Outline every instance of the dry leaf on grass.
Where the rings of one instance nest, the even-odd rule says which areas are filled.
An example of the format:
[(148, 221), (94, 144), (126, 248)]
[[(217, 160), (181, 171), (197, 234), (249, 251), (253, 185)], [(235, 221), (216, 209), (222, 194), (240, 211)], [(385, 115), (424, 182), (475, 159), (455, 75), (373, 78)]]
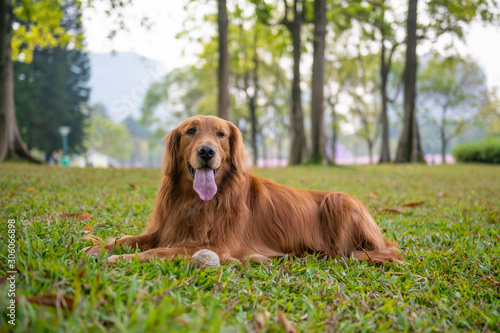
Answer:
[(403, 214), (404, 212), (405, 214), (405, 210), (403, 208), (399, 207), (391, 207), (387, 208), (384, 208), (383, 211), (394, 212)]
[(254, 324), (255, 328), (255, 331), (258, 333), (263, 332), (266, 326), (266, 324), (265, 317), (263, 313), (261, 313), (256, 316)]
[(270, 313), (268, 311), (264, 311), (264, 312), (259, 314), (255, 317), (254, 326), (256, 332), (259, 333), (264, 331), (266, 327), (266, 320), (270, 317)]
[(88, 223), (83, 231), (85, 233), (89, 233), (93, 231), (93, 226), (89, 223)]
[(73, 311), (74, 307), (74, 299), (60, 294), (57, 295), (50, 295), (30, 297), (25, 297), (26, 300), (31, 303), (41, 305), (50, 306), (58, 308), (67, 309), (65, 310)]
[(87, 271), (87, 269), (82, 269), (84, 270), (80, 271), (78, 277), (81, 278), (84, 276)]
[(129, 187), (134, 190), (138, 187), (134, 184), (132, 183), (131, 183), (129, 183)]
[(30, 192), (33, 193), (37, 191), (35, 188), (31, 187), (27, 188), (26, 187), (26, 192)]
[(283, 312), (279, 311), (278, 311), (277, 315), (278, 317), (278, 321), (284, 328), (286, 333), (296, 333), (297, 331), (292, 325)]
[(439, 192), (436, 196), (439, 198), (448, 196), (448, 193), (444, 192)]
[(424, 201), (421, 201), (417, 202), (411, 202), (403, 205), (403, 207), (415, 207), (423, 205), (426, 202)]

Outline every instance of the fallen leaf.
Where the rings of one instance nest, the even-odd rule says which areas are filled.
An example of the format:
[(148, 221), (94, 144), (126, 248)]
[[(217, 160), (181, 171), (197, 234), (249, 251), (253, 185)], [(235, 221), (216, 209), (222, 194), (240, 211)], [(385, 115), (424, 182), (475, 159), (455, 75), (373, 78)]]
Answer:
[(89, 223), (88, 223), (83, 231), (85, 233), (89, 233), (93, 231), (93, 226)]
[(419, 202), (414, 202), (408, 203), (403, 205), (403, 207), (415, 207), (423, 205), (425, 202), (426, 201), (421, 201)]
[(29, 302), (35, 304), (55, 307), (65, 309), (73, 312), (74, 306), (74, 299), (60, 294), (57, 295), (50, 295), (30, 297), (24, 298)]
[(444, 192), (439, 192), (437, 195), (437, 197), (444, 197), (448, 196), (448, 193)]
[(84, 270), (80, 271), (78, 276), (80, 277), (78, 278), (82, 278), (83, 277), (87, 270), (88, 269), (82, 269)]
[(292, 325), (283, 312), (279, 311), (278, 311), (277, 315), (278, 317), (278, 321), (284, 328), (286, 333), (295, 333), (297, 332), (295, 328)]
[(387, 211), (392, 212), (401, 213), (401, 214), (405, 213), (405, 210), (403, 208), (399, 207), (391, 207), (389, 208), (384, 208), (383, 211)]
[(475, 190), (471, 190), (470, 193), (471, 194), (475, 194), (476, 193)]
[(131, 183), (129, 183), (129, 187), (134, 190), (138, 187), (134, 184), (132, 183)]
[(25, 190), (28, 192), (33, 192), (31, 193), (38, 191), (35, 189), (36, 188), (30, 187)]
[(369, 193), (369, 196), (373, 198), (378, 198), (378, 193), (374, 191), (373, 191)]
[(101, 227), (106, 226), (106, 223), (100, 223), (96, 225), (95, 224), (94, 228), (98, 228)]
[(500, 243), (500, 235), (496, 234), (495, 235), (495, 236)]
[(255, 331), (258, 333), (262, 332), (265, 330), (266, 324), (266, 319), (264, 314), (262, 313), (261, 313), (257, 315), (254, 322)]

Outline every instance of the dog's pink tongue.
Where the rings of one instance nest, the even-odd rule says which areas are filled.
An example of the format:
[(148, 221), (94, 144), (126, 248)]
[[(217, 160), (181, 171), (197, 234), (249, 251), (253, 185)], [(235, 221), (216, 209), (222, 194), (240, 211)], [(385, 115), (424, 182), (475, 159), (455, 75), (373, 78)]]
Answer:
[(194, 189), (199, 195), (201, 199), (206, 201), (211, 200), (217, 191), (217, 187), (215, 182), (214, 173), (213, 169), (206, 168), (202, 168), (204, 169), (199, 169), (195, 171), (195, 175), (193, 187)]

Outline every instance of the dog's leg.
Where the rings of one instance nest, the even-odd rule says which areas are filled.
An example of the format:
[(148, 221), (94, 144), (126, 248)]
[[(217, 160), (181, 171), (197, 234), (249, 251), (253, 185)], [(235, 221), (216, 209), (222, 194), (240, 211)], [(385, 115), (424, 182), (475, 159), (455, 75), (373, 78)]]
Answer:
[(199, 247), (191, 247), (161, 248), (157, 248), (136, 254), (131, 254), (115, 255), (108, 257), (108, 263), (112, 264), (116, 263), (119, 259), (128, 260), (133, 260), (137, 257), (140, 262), (147, 262), (159, 259), (165, 260), (176, 259), (184, 257), (190, 259), (194, 254), (200, 250), (204, 249), (208, 249), (216, 253), (219, 257), (222, 264), (229, 263), (237, 261), (241, 264), (239, 260), (233, 257), (229, 254), (218, 249), (205, 246)]
[[(112, 239), (105, 244), (104, 245), (104, 250), (107, 254), (111, 254), (114, 249), (119, 249), (125, 245), (142, 250), (146, 250), (154, 247), (154, 236), (147, 234), (136, 236), (124, 236), (116, 239)], [(86, 252), (90, 255), (99, 257), (103, 255), (102, 250), (100, 245), (95, 246), (87, 247), (81, 251)]]
[(147, 262), (159, 259), (165, 260), (182, 258), (183, 257), (191, 258), (196, 252), (202, 249), (209, 249), (215, 252), (221, 259), (225, 259), (228, 256), (219, 254), (217, 250), (204, 246), (206, 247), (192, 247), (186, 248), (182, 247), (170, 248), (157, 248), (136, 254), (131, 254), (115, 255), (108, 257), (108, 263), (112, 264), (116, 263), (119, 259), (128, 260), (132, 260), (137, 257), (140, 262)]
[(325, 241), (330, 247), (327, 252), (333, 255), (351, 255), (360, 260), (367, 260), (373, 263), (397, 262), (401, 262), (402, 258), (396, 246), (396, 243), (391, 243), (383, 237), (376, 223), (364, 205), (357, 199), (344, 193), (332, 193), (327, 195), (321, 204), (320, 209), (322, 227), (326, 238)]

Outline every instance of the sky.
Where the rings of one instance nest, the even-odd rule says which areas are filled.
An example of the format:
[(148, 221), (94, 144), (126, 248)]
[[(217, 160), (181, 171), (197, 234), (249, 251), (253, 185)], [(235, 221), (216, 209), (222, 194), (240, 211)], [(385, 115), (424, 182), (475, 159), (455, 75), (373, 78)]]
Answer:
[[(84, 23), (86, 40), (89, 52), (96, 53), (104, 53), (114, 51), (130, 51), (157, 61), (161, 63), (164, 70), (168, 70), (185, 65), (192, 64), (196, 61), (195, 53), (199, 50), (199, 46), (190, 44), (186, 39), (176, 39), (176, 35), (183, 30), (183, 23), (188, 14), (183, 7), (187, 0), (136, 0), (132, 6), (125, 11), (128, 25), (128, 31), (119, 31), (113, 41), (107, 38), (108, 33), (114, 28), (110, 19), (104, 15), (102, 8), (97, 5), (96, 9), (86, 9), (84, 13)], [(486, 74), (489, 88), (496, 86), (500, 92), (500, 28), (491, 26), (484, 27), (479, 24), (473, 24), (466, 35), (466, 45), (459, 48), (461, 54), (470, 56), (477, 61)], [(139, 21), (143, 17), (148, 17), (151, 23), (150, 29), (141, 28)], [(198, 14), (207, 7), (197, 8), (191, 4), (190, 9)], [(428, 48), (422, 47), (419, 53), (426, 52)], [(213, 1), (214, 9), (217, 2)]]

